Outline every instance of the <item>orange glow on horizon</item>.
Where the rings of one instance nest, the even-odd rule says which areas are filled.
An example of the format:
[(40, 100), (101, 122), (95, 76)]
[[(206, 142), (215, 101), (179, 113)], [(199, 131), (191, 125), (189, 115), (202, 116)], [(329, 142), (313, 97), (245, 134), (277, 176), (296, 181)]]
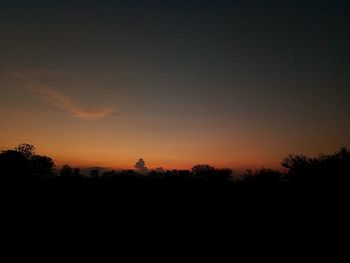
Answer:
[[(97, 93), (93, 91), (87, 99), (81, 95), (86, 93), (85, 85), (79, 86), (70, 94), (68, 88), (73, 84), (65, 80), (73, 77), (69, 74), (56, 76), (45, 73), (37, 73), (43, 79), (53, 76), (54, 80), (59, 79), (66, 92), (57, 92), (54, 88), (36, 89), (39, 93), (27, 88), (23, 80), (12, 83), (12, 89), (7, 90), (9, 98), (1, 104), (0, 118), (2, 125), (0, 132), (0, 150), (11, 149), (21, 143), (29, 143), (34, 145), (38, 153), (52, 157), (57, 166), (67, 164), (77, 167), (105, 167), (109, 169), (133, 169), (138, 158), (143, 158), (148, 168), (181, 169), (188, 169), (198, 164), (207, 164), (220, 168), (230, 168), (236, 170), (267, 168), (280, 169), (280, 163), (288, 154), (297, 153), (311, 155), (332, 152), (350, 143), (345, 129), (338, 131), (336, 125), (330, 126), (322, 122), (302, 122), (298, 125), (292, 125), (292, 119), (283, 125), (274, 122), (267, 126), (264, 118), (258, 118), (256, 114), (238, 113), (210, 115), (202, 114), (203, 108), (199, 111), (196, 107), (187, 109), (175, 104), (173, 111), (165, 112), (166, 107), (162, 104), (147, 112), (150, 102), (140, 106), (143, 101), (119, 92), (113, 93), (113, 89)], [(117, 108), (110, 99), (114, 93), (116, 99)], [(316, 128), (324, 133), (314, 133)], [(100, 101), (108, 101), (102, 106)], [(40, 97), (44, 95), (44, 103)]]

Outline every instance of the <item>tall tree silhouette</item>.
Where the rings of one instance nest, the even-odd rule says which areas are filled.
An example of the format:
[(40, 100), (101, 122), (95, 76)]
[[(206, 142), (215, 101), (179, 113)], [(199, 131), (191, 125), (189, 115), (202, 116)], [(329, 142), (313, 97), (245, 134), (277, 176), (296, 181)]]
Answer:
[(135, 165), (136, 170), (140, 173), (142, 174), (146, 174), (148, 173), (148, 169), (145, 164), (145, 162), (142, 158), (140, 159), (139, 159), (137, 163)]

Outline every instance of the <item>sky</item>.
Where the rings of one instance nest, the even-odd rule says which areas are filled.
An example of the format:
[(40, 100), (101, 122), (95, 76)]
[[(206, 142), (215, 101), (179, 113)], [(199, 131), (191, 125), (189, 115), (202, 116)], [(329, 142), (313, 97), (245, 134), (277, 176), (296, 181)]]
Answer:
[(216, 0), (80, 1), (0, 0), (0, 150), (11, 148), (23, 142), (34, 144), (38, 153), (51, 156), (59, 166), (66, 163), (82, 167), (132, 168), (139, 158), (144, 158), (148, 167), (162, 167), (168, 169), (187, 169), (196, 164), (206, 163), (219, 167), (238, 169), (266, 167), (278, 168), (282, 159), (292, 153), (314, 155), (333, 152), (344, 146), (350, 146), (350, 2), (337, 0), (233, 1)]

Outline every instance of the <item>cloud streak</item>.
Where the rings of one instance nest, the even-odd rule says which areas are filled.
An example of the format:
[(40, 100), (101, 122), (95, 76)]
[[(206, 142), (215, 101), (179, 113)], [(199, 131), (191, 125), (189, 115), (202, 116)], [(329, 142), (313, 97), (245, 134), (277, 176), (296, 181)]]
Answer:
[(41, 81), (36, 80), (39, 78), (41, 79), (45, 79), (48, 77), (56, 77), (57, 73), (62, 79), (62, 72), (58, 73), (49, 71), (39, 71), (18, 70), (14, 71), (9, 71), (4, 73), (0, 75), (0, 80), (10, 81), (24, 87), (39, 97), (43, 101), (50, 105), (64, 110), (69, 113), (73, 116), (85, 120), (97, 120), (107, 116), (114, 111), (112, 107), (89, 107), (83, 106), (75, 102), (71, 97), (61, 93), (55, 89), (50, 87)]
[(31, 85), (29, 89), (36, 94), (39, 95), (42, 100), (49, 104), (53, 106), (64, 110), (68, 112), (73, 116), (85, 120), (97, 120), (102, 118), (110, 114), (114, 109), (110, 107), (94, 108), (85, 107), (80, 105), (75, 102), (70, 98), (68, 96), (64, 95), (53, 89), (42, 85)]

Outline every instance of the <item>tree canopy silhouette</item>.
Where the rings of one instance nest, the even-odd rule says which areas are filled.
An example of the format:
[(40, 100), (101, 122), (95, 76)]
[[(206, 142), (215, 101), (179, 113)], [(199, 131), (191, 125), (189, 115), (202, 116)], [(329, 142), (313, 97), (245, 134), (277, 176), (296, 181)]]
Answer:
[(0, 157), (0, 166), (1, 172), (9, 179), (13, 179), (28, 178), (31, 176), (45, 176), (52, 175), (53, 169), (55, 165), (53, 161), (50, 157), (38, 155), (35, 154), (35, 146), (28, 144), (21, 144), (13, 150), (9, 150), (1, 152)]
[[(288, 183), (292, 185), (329, 184), (344, 184), (344, 182), (349, 182), (350, 170), (350, 151), (346, 148), (342, 148), (333, 154), (323, 154), (316, 157), (310, 157), (303, 155), (292, 154), (287, 156), (281, 163), (284, 172), (263, 168), (254, 172), (250, 170), (244, 174), (242, 182), (247, 185), (263, 185), (267, 187), (271, 185), (276, 185)], [(127, 183), (146, 182), (151, 184), (160, 182), (181, 183), (196, 183), (215, 184), (219, 183), (234, 184), (237, 180), (233, 180), (234, 176), (232, 169), (218, 169), (207, 164), (202, 164), (194, 166), (191, 170), (166, 170), (159, 168), (152, 170), (148, 170), (143, 159), (140, 159), (135, 166), (135, 170), (104, 171), (101, 177), (100, 172), (97, 168), (90, 171), (90, 176), (84, 176), (81, 172), (79, 168), (73, 168), (68, 165), (64, 165), (59, 172), (59, 177), (68, 181), (72, 179), (76, 182), (87, 180), (94, 182), (98, 181)], [(49, 157), (36, 154), (34, 146), (29, 144), (21, 144), (14, 149), (0, 152), (0, 171), (3, 179), (7, 180), (30, 180), (33, 178), (45, 178), (54, 177), (54, 161)]]
[(29, 144), (28, 144), (25, 143), (21, 144), (14, 149), (18, 152), (19, 152), (27, 158), (29, 159), (31, 156), (35, 154), (35, 148), (34, 146)]
[(146, 174), (148, 173), (148, 169), (145, 164), (145, 162), (142, 158), (140, 159), (139, 159), (137, 163), (135, 165), (136, 170), (140, 173), (142, 174)]
[(230, 177), (232, 173), (232, 169), (216, 169), (216, 168), (206, 164), (201, 164), (203, 165), (198, 165), (194, 166), (191, 170), (193, 175), (196, 179), (207, 181), (216, 182), (220, 182), (227, 181)]
[(286, 178), (292, 182), (298, 183), (305, 182), (309, 183), (323, 181), (334, 182), (349, 181), (350, 171), (350, 151), (346, 148), (342, 148), (333, 154), (323, 155), (313, 158), (308, 157), (304, 155), (290, 155), (285, 158), (281, 163), (282, 167), (286, 170)]

